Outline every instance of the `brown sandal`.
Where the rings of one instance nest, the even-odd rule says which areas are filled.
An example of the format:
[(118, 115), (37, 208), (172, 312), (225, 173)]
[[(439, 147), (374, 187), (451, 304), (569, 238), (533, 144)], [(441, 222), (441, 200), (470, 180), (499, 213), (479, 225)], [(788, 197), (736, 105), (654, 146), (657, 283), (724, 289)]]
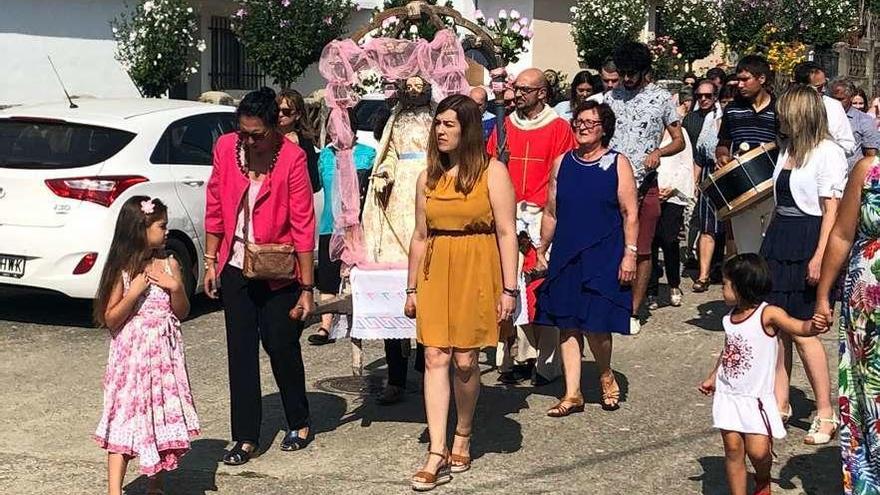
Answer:
[(614, 411), (619, 409), (620, 390), (615, 378), (612, 371), (610, 381), (599, 378), (602, 386), (602, 402), (601, 406), (604, 411)]
[(432, 490), (438, 486), (448, 483), (452, 480), (449, 462), (449, 455), (435, 452), (429, 450), (429, 455), (435, 455), (440, 457), (444, 460), (440, 465), (435, 473), (433, 473), (423, 470), (419, 471), (412, 476), (411, 481), (411, 486), (414, 491), (424, 492)]
[(554, 406), (547, 411), (547, 416), (559, 418), (575, 413), (583, 412), (585, 407), (584, 401), (582, 397), (578, 396), (579, 397), (565, 397), (562, 399)]
[[(471, 467), (471, 459), (470, 455), (461, 455), (450, 452), (449, 457), (451, 473), (462, 473), (468, 471)], [(456, 430), (454, 434), (455, 436), (463, 438), (470, 439), (471, 434), (463, 434)]]

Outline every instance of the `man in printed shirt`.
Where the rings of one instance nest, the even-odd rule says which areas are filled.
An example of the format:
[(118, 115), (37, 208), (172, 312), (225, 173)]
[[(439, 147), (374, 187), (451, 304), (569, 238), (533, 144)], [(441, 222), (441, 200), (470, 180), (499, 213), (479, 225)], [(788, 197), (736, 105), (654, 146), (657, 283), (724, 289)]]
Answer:
[[(629, 245), (625, 247), (638, 255), (637, 275), (633, 288), (633, 311), (630, 333), (636, 334), (641, 330), (637, 313), (644, 299), (652, 270), (651, 254), (656, 228), (660, 215), (660, 205), (657, 172), (661, 157), (673, 156), (683, 150), (685, 146), (680, 120), (670, 93), (649, 81), (646, 76), (651, 72), (652, 57), (649, 49), (645, 44), (637, 42), (624, 42), (614, 51), (613, 60), (621, 79), (621, 84), (606, 95), (606, 101), (611, 107), (617, 119), (616, 129), (610, 145), (629, 158), (634, 171), (639, 194), (639, 230), (637, 246)], [(665, 131), (669, 133), (671, 140), (666, 146), (660, 146)]]

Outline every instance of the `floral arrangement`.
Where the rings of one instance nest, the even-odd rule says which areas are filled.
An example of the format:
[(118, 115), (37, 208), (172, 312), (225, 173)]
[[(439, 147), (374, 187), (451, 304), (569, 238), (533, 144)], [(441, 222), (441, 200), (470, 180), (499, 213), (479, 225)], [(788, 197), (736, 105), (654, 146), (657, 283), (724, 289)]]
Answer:
[(286, 88), (304, 73), (307, 67), (319, 60), (321, 52), (326, 44), (344, 34), (349, 18), (356, 8), (354, 0), (310, 0), (308, 8), (303, 8), (302, 3), (289, 0), (238, 0), (239, 7), (232, 17), (232, 27), (247, 50), (248, 56), (280, 86)]
[(383, 88), (383, 78), (379, 73), (372, 69), (365, 69), (357, 73), (358, 81), (353, 87), (356, 93), (361, 96), (381, 92)]
[(656, 80), (664, 79), (680, 79), (684, 72), (684, 64), (683, 55), (679, 49), (674, 39), (669, 36), (659, 36), (647, 43), (653, 57), (653, 67)]
[(616, 46), (624, 41), (637, 39), (646, 19), (646, 0), (607, 0), (600, 2), (589, 0), (578, 0), (571, 8), (571, 32), (577, 46), (579, 59), (589, 67), (598, 69), (606, 57), (610, 56)]
[(722, 30), (721, 12), (717, 3), (704, 0), (664, 0), (659, 7), (659, 14), (663, 21), (663, 33), (673, 39), (683, 56), (689, 63), (707, 56), (711, 54), (714, 45)]
[(159, 97), (165, 94), (172, 86), (186, 82), (190, 76), (198, 71), (198, 53), (205, 50), (205, 41), (198, 38), (199, 28), (197, 15), (185, 0), (146, 0), (138, 3), (132, 11), (122, 14), (111, 22), (113, 36), (117, 43), (116, 58), (128, 73), (143, 95), (150, 97)]
[(771, 42), (767, 51), (767, 58), (773, 70), (778, 74), (791, 74), (798, 63), (806, 60), (807, 56), (807, 45), (799, 41), (789, 42), (780, 42)]
[(501, 9), (495, 17), (486, 18), (481, 10), (476, 10), (474, 16), (476, 23), (492, 35), (500, 49), (500, 57), (505, 65), (518, 62), (519, 56), (528, 51), (527, 47), (534, 35), (529, 19), (523, 16), (516, 10), (509, 10)]
[[(419, 22), (410, 24), (409, 29), (401, 33), (400, 37), (413, 40), (420, 39), (433, 40), (438, 28), (424, 17)], [(378, 31), (374, 34), (378, 37), (393, 37), (401, 20), (395, 16), (391, 16), (383, 21)], [(383, 7), (374, 9), (373, 18), (384, 10), (392, 8), (401, 7), (406, 5), (412, 0), (385, 0)], [(454, 24), (451, 20), (441, 17), (441, 19), (448, 28), (453, 28)], [(426, 4), (436, 5), (438, 0), (426, 0)], [(444, 5), (448, 7), (454, 6), (451, 0), (446, 0)]]

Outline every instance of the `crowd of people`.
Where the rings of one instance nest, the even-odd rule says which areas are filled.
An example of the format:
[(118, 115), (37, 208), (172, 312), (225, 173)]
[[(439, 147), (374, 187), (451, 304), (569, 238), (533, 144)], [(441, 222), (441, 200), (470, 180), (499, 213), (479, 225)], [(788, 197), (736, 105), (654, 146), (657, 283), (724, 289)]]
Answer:
[[(222, 458), (227, 465), (246, 464), (259, 450), (261, 411), (258, 347), (267, 351), (288, 425), (281, 450), (306, 449), (313, 438), (300, 341), (305, 319), (316, 310), (315, 288), (323, 301), (338, 295), (347, 272), (333, 253), (334, 209), (314, 212), (311, 193), (322, 190), (328, 206), (339, 192), (339, 153), (350, 152), (359, 185), (365, 255), (370, 262), (407, 266), (405, 315), (416, 320), (416, 369), (423, 373), (429, 449), (423, 465), (411, 479), (413, 490), (428, 491), (471, 468), (470, 442), (481, 384), (478, 352), (494, 347), (500, 383), (542, 385), (562, 379), (565, 393), (546, 415), (558, 418), (585, 411), (580, 372), (585, 340), (598, 366), (602, 409), (618, 410), (621, 398), (612, 365), (613, 334), (635, 335), (661, 305), (658, 279), (665, 273), (671, 307), (683, 302), (682, 268), (690, 263), (697, 272), (691, 290), (699, 294), (718, 282), (731, 311), (723, 320), (725, 343), (717, 363), (698, 389), (714, 396), (713, 421), (721, 432), (731, 493), (746, 494), (746, 456), (755, 468), (755, 494), (770, 493), (772, 438), (783, 438), (791, 409), (788, 394), (793, 349), (797, 349), (812, 385), (817, 411), (804, 443), (823, 446), (840, 434), (845, 492), (867, 494), (879, 489), (874, 448), (878, 443), (876, 314), (880, 303), (875, 263), (880, 256), (880, 163), (876, 158), (880, 142), (876, 117), (863, 112), (869, 99), (846, 78), (828, 82), (821, 66), (810, 61), (797, 65), (787, 88), (778, 92), (769, 63), (758, 55), (743, 56), (731, 74), (714, 67), (701, 79), (688, 73), (675, 95), (655, 83), (649, 47), (639, 42), (623, 42), (595, 74), (586, 70), (573, 77), (569, 97), (552, 107), (550, 84), (540, 69), (523, 70), (506, 88), (496, 88), (509, 113), (501, 120), (490, 109), (489, 93), (482, 87), (432, 103), (430, 82), (418, 76), (399, 81), (385, 115), (374, 121), (378, 150), (357, 142), (352, 150), (316, 149), (299, 92), (264, 89), (247, 94), (238, 107), (239, 130), (217, 140), (206, 208), (205, 293), (223, 301), (228, 351), (232, 446)], [(199, 429), (185, 368), (179, 328), (189, 308), (177, 262), (163, 253), (168, 217), (162, 199), (136, 196), (123, 205), (96, 305), (96, 319), (111, 330), (112, 343), (105, 381), (104, 412), (94, 437), (108, 452), (110, 494), (120, 493), (127, 460), (139, 456), (141, 472), (149, 476), (149, 493), (161, 493), (161, 472), (174, 469)], [(720, 207), (701, 192), (701, 184), (747, 152), (778, 145), (773, 173), (772, 220), (761, 228), (763, 241), (752, 249), (742, 242), (746, 232), (718, 213)], [(388, 406), (404, 399), (410, 342), (385, 339), (388, 382), (378, 401)], [(841, 301), (839, 407), (833, 406), (827, 355), (817, 335), (831, 328), (833, 302)], [(309, 344), (331, 345), (332, 315), (326, 314)], [(446, 436), (451, 401), (457, 413), (452, 442)], [(311, 270), (318, 229), (318, 270)], [(357, 128), (354, 111), (348, 114), (352, 132)]]

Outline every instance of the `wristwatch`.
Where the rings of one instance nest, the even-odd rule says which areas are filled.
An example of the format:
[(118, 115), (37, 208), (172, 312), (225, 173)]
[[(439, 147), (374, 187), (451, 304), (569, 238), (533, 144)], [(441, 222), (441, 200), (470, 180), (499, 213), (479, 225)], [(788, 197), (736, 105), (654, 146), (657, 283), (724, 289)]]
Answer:
[(635, 254), (638, 254), (638, 249), (637, 245), (629, 244), (628, 244), (625, 246), (627, 250), (628, 250)]

